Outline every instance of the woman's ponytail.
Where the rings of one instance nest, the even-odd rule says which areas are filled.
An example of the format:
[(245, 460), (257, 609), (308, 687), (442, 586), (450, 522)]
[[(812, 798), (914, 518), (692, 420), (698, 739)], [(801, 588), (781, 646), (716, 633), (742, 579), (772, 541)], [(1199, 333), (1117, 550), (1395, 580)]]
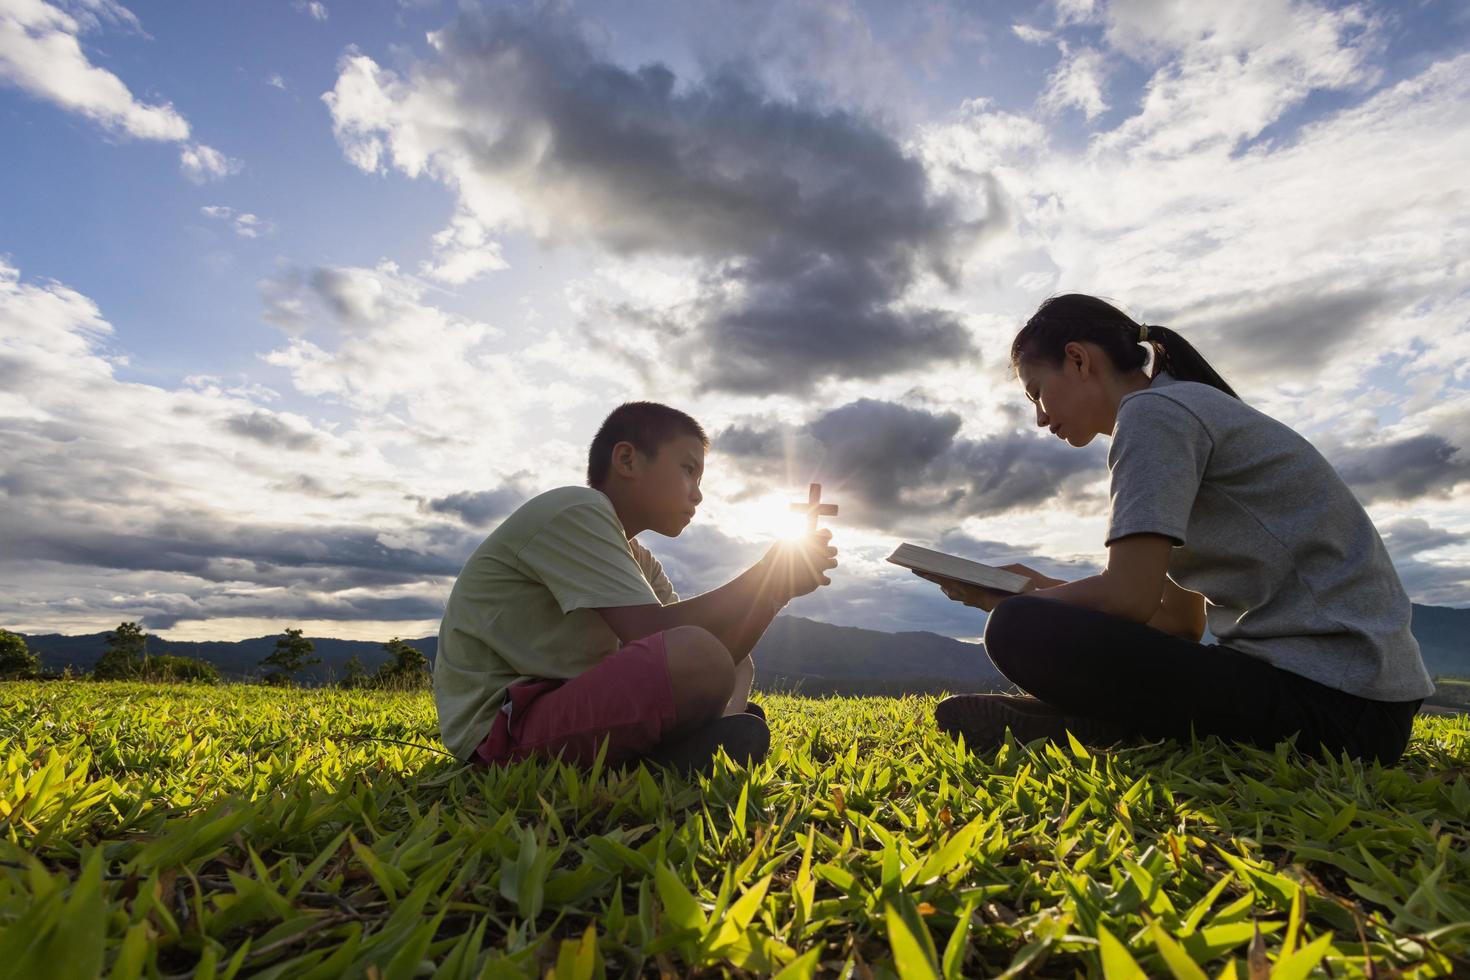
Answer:
[(1235, 398), (1240, 397), (1188, 342), (1176, 332), (1166, 327), (1140, 324), (1104, 300), (1086, 294), (1065, 294), (1047, 299), (1016, 336), (1009, 356), (1014, 370), (1023, 358), (1036, 358), (1055, 365), (1063, 360), (1066, 343), (1086, 341), (1094, 343), (1105, 352), (1117, 370), (1124, 372), (1142, 369), (1147, 361), (1145, 345), (1152, 349), (1154, 356), (1152, 375), (1156, 376), (1161, 370), (1180, 380), (1198, 382), (1212, 386)]
[(1143, 328), (1147, 343), (1153, 347), (1155, 353), (1152, 376), (1156, 376), (1162, 370), (1178, 380), (1199, 382), (1216, 388), (1237, 399), (1238, 395), (1187, 340), (1171, 329), (1155, 325), (1148, 325)]

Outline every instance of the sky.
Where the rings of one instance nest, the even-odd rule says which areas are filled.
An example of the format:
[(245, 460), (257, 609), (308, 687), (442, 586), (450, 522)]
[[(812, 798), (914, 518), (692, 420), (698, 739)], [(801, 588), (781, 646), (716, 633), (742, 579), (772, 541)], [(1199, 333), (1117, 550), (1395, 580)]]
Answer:
[(1101, 568), (1107, 511), (1106, 439), (1075, 450), (1039, 429), (1006, 360), (1013, 333), (1048, 295), (1091, 292), (1187, 337), (1248, 402), (1303, 433), (1335, 466), (1374, 519), (1413, 600), (1470, 606), (1470, 12), (1461, 0), (1378, 3), (1056, 0), (1040, 4), (762, 0), (510, 4), (392, 0), (202, 4), (0, 0), (0, 625), (23, 632), (94, 632), (135, 620), (167, 639), (236, 639), (301, 626), (310, 634), (369, 639), (431, 635), (464, 558), (523, 499), (583, 479), (586, 447), (604, 415), (623, 400), (655, 399), (690, 411), (712, 436), (699, 517), (678, 539), (642, 536), (686, 597), (733, 578), (790, 526), (786, 505), (822, 481), (842, 562), (832, 586), (790, 604), (790, 613), (847, 625), (978, 638), (984, 617), (883, 560), (900, 540), (1075, 578)]

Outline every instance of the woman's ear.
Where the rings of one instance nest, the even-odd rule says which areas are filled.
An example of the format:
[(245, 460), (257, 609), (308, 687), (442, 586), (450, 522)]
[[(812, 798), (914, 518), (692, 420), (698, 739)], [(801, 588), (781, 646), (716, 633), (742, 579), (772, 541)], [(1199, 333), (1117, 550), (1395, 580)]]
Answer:
[(1079, 374), (1084, 376), (1089, 373), (1091, 365), (1091, 353), (1083, 344), (1073, 341), (1065, 345), (1063, 353), (1063, 365), (1069, 369), (1076, 370)]

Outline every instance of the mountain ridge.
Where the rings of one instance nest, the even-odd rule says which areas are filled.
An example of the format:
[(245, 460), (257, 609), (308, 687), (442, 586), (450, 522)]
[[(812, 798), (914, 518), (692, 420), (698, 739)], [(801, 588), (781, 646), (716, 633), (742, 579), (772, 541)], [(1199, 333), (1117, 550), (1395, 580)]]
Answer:
[[(982, 646), (923, 631), (893, 633), (790, 616), (777, 617), (753, 652), (759, 688), (813, 694), (891, 694), (1003, 689), (1009, 685), (989, 661)], [(1414, 605), (1412, 627), (1432, 677), (1470, 678), (1470, 609)], [(149, 651), (207, 659), (231, 680), (260, 676), (260, 662), (273, 648), (278, 634), (235, 641), (172, 641), (152, 636)], [(89, 671), (105, 648), (106, 632), (74, 636), (59, 634), (21, 634), (47, 670)], [(302, 681), (308, 684), (330, 683), (342, 676), (347, 659), (356, 655), (369, 672), (389, 659), (378, 642), (312, 637), (322, 663), (303, 672)], [(432, 660), (437, 651), (437, 636), (405, 640)]]

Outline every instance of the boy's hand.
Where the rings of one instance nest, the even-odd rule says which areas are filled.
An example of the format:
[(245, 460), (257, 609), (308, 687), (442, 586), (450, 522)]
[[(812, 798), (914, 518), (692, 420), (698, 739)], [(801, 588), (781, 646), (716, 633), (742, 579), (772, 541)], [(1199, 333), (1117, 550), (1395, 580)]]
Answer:
[[(947, 598), (990, 613), (1002, 599), (1010, 597), (1012, 593), (1002, 592), (917, 570), (913, 570), (917, 576), (939, 585)], [(1034, 578), (1022, 589), (1023, 593), (1035, 590), (1038, 587)], [(1005, 570), (1025, 574), (1017, 570), (1019, 566), (1007, 566)]]
[(826, 528), (793, 540), (776, 542), (763, 558), (771, 590), (782, 601), (808, 594), (821, 586), (831, 584), (825, 573), (837, 566), (837, 549), (830, 544), (831, 532)]

